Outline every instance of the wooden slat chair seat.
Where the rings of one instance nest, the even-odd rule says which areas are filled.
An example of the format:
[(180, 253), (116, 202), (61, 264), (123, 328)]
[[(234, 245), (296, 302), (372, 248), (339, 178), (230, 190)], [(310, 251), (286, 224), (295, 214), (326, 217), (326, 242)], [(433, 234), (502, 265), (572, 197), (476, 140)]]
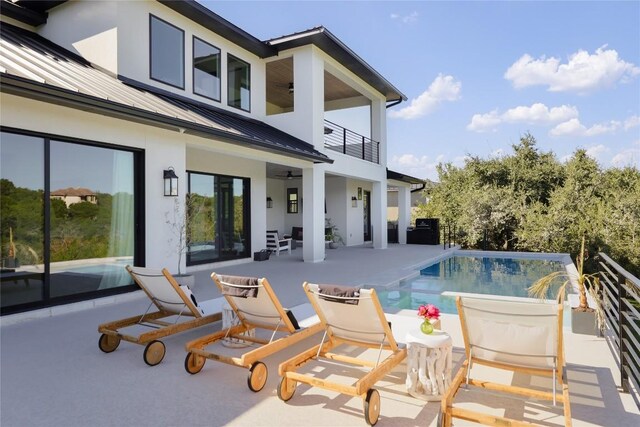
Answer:
[[(349, 395), (361, 397), (364, 401), (364, 413), (366, 422), (372, 426), (377, 422), (380, 411), (380, 394), (372, 387), (406, 357), (406, 349), (398, 344), (394, 338), (389, 324), (382, 309), (375, 291), (371, 289), (360, 289), (357, 296), (337, 297), (323, 293), (321, 284), (304, 283), (303, 287), (319, 318), (325, 333), (321, 343), (293, 357), (280, 365), (279, 370), (282, 380), (278, 389), (278, 396), (287, 402), (293, 395), (298, 382)], [(368, 368), (367, 372), (352, 385), (348, 385), (311, 375), (296, 372), (301, 366), (311, 361), (325, 359), (337, 362)], [(344, 344), (378, 351), (378, 357), (376, 362), (331, 351)]]
[[(454, 417), (487, 425), (531, 425), (520, 420), (514, 420), (456, 407), (453, 401), (457, 392), (463, 384), (475, 386), (480, 390), (490, 390), (506, 392), (530, 398), (543, 399), (562, 403), (566, 426), (571, 426), (571, 419), (569, 395), (564, 369), (564, 353), (562, 333), (563, 309), (562, 304), (552, 304), (541, 302), (519, 302), (458, 296), (456, 301), (465, 345), (466, 359), (453, 381), (450, 388), (442, 399), (439, 426), (450, 426)], [(473, 364), (477, 364), (526, 374), (553, 377), (552, 391), (530, 389), (473, 379), (471, 376)], [(560, 394), (556, 391), (560, 384)]]
[[(165, 353), (165, 345), (158, 339), (220, 320), (221, 312), (207, 312), (200, 306), (188, 287), (179, 285), (167, 269), (158, 270), (139, 267), (125, 266), (126, 270), (150, 299), (149, 307), (144, 314), (102, 324), (98, 328), (98, 332), (102, 334), (99, 340), (99, 348), (106, 353), (113, 352), (119, 345), (122, 340), (146, 346), (143, 355), (145, 362), (149, 365), (154, 366), (161, 362)], [(149, 331), (137, 334), (127, 329), (133, 326), (143, 326), (149, 328)], [(150, 311), (154, 305), (157, 311)]]
[(277, 231), (267, 231), (266, 235), (267, 243), (266, 242), (267, 249), (273, 252), (278, 256), (281, 251), (288, 251), (289, 255), (291, 252), (291, 238), (286, 238), (280, 239)]
[[(266, 278), (256, 278), (218, 275), (214, 272), (210, 275), (238, 319), (239, 323), (217, 332), (194, 340), (186, 344), (187, 355), (184, 368), (193, 375), (201, 371), (207, 359), (214, 360), (232, 365), (249, 369), (248, 387), (255, 392), (260, 391), (266, 383), (268, 374), (266, 365), (260, 360), (286, 348), (322, 330), (319, 322), (297, 330), (288, 311), (282, 306)], [(213, 344), (227, 338), (247, 341), (253, 344), (247, 352), (235, 357), (224, 355), (207, 348)], [(270, 334), (270, 339), (248, 336), (244, 334), (253, 329), (267, 330)]]

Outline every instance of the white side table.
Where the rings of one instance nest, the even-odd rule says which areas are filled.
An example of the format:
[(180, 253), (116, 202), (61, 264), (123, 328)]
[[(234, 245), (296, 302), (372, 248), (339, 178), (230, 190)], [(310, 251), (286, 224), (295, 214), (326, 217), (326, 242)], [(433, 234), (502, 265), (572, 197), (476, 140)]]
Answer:
[(452, 362), (452, 339), (447, 333), (437, 329), (431, 334), (425, 334), (421, 332), (417, 324), (415, 330), (410, 331), (406, 334), (407, 352), (407, 371), (406, 386), (408, 393), (417, 398), (429, 401), (440, 400), (451, 382)]
[[(222, 326), (223, 330), (240, 323), (235, 311), (231, 308), (226, 301), (222, 306)], [(252, 342), (243, 340), (236, 338), (223, 338), (221, 342), (223, 346), (227, 347), (234, 348), (246, 347), (252, 345)], [(251, 337), (255, 337), (255, 329), (251, 329), (243, 334)]]

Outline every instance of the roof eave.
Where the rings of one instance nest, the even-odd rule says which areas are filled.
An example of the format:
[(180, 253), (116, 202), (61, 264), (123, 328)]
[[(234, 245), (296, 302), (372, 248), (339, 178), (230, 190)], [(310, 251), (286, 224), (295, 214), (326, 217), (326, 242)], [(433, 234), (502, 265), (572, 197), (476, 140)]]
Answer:
[(387, 180), (393, 180), (403, 182), (411, 184), (425, 184), (427, 180), (417, 178), (391, 170), (387, 168)]
[(266, 41), (267, 44), (277, 47), (279, 51), (285, 50), (310, 44), (315, 45), (334, 58), (340, 63), (360, 77), (385, 96), (388, 101), (407, 100), (406, 96), (365, 61), (333, 34), (324, 27), (319, 27), (307, 31), (278, 38)]
[(96, 112), (110, 116), (172, 130), (183, 129), (195, 135), (203, 137), (214, 137), (222, 141), (246, 147), (314, 162), (315, 163), (333, 163), (332, 159), (321, 154), (305, 153), (283, 147), (275, 147), (260, 140), (238, 135), (231, 135), (226, 132), (188, 121), (171, 117), (106, 100), (18, 77), (0, 74), (0, 87), (2, 92), (48, 102), (55, 101), (56, 104)]
[(16, 20), (25, 24), (35, 27), (46, 23), (48, 15), (46, 12), (40, 12), (25, 8), (12, 2), (6, 0), (2, 0), (0, 3), (0, 14)]
[(231, 23), (194, 0), (159, 0), (157, 1), (202, 26), (227, 39), (261, 58), (265, 58), (277, 55), (278, 51), (271, 46), (261, 41), (247, 32)]

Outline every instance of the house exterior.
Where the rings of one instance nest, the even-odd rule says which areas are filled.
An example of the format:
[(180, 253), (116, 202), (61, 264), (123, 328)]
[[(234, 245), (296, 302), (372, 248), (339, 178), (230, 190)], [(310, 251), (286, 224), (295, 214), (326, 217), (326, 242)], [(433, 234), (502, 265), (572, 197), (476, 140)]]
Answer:
[(97, 195), (92, 190), (85, 188), (65, 188), (51, 191), (50, 195), (50, 199), (57, 199), (62, 200), (65, 204), (67, 208), (72, 205), (78, 203), (87, 202), (93, 204), (97, 204)]
[[(2, 259), (2, 314), (126, 292), (135, 289), (122, 267), (127, 264), (187, 271), (252, 260), (252, 253), (266, 247), (266, 230), (289, 234), (293, 227), (303, 227), (303, 246), (297, 251), (305, 262), (323, 262), (325, 255), (325, 223), (329, 217), (349, 246), (371, 242), (376, 250), (387, 247), (386, 108), (407, 99), (401, 92), (323, 26), (263, 42), (194, 1), (51, 1), (35, 2), (2, 0), (0, 65), (2, 214), (0, 220)], [(60, 197), (55, 189), (80, 188), (93, 195), (93, 207), (77, 208), (65, 199), (66, 208), (48, 200)], [(348, 121), (338, 122), (341, 110), (357, 110), (366, 123), (365, 131), (355, 132)], [(170, 170), (177, 179), (177, 191), (172, 195), (165, 190), (165, 177)], [(408, 203), (399, 209), (402, 217), (410, 218)], [(9, 232), (15, 249), (9, 261)]]

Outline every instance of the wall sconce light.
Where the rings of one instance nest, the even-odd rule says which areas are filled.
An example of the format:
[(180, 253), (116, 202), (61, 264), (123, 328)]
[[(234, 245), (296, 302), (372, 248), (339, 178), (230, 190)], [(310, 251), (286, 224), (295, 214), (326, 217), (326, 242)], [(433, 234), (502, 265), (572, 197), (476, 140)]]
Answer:
[(273, 201), (271, 197), (267, 197), (266, 202), (267, 209), (268, 208), (272, 208), (273, 206)]
[(356, 196), (352, 196), (351, 200), (352, 202), (352, 207), (356, 208), (357, 206), (357, 198)]
[(164, 196), (178, 196), (178, 177), (175, 173), (173, 167), (169, 167), (168, 169), (163, 171), (164, 183)]

